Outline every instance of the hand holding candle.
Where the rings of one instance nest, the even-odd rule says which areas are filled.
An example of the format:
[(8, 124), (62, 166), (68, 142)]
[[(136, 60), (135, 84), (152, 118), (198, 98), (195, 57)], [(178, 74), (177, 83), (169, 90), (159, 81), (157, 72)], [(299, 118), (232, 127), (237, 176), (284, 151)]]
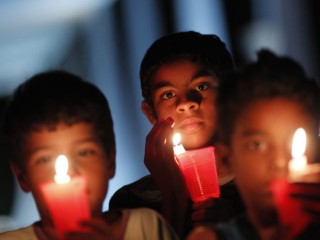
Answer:
[(292, 143), (292, 158), (289, 162), (289, 179), (293, 181), (295, 180), (305, 173), (307, 164), (307, 160), (304, 154), (306, 146), (306, 134), (304, 130), (305, 129), (300, 128), (298, 129), (297, 129), (294, 135)]
[(305, 151), (307, 142), (307, 139), (306, 134), (303, 128), (298, 128), (300, 129), (297, 129), (294, 135), (292, 143), (292, 158), (289, 162), (288, 168), (289, 172), (289, 175), (288, 180), (291, 182), (312, 182), (314, 178), (311, 174), (320, 173), (320, 164), (318, 163), (308, 164), (307, 159), (305, 155)]
[(174, 143), (174, 152), (178, 160), (180, 170), (181, 170), (186, 182), (188, 190), (193, 201), (194, 202), (199, 202), (211, 198), (220, 196), (220, 191), (215, 163), (214, 148), (210, 146), (210, 147), (187, 151), (185, 151), (183, 146), (180, 142), (181, 137), (175, 134), (173, 139)]
[(295, 131), (292, 143), (292, 158), (289, 162), (288, 167), (289, 174), (288, 179), (276, 179), (271, 185), (275, 203), (278, 210), (280, 220), (283, 227), (286, 231), (285, 234), (288, 239), (293, 239), (304, 231), (314, 221), (315, 217), (314, 213), (310, 214), (312, 211), (317, 212), (320, 206), (318, 190), (319, 186), (314, 183), (315, 178), (309, 178), (317, 172), (320, 173), (320, 166), (318, 163), (310, 164), (307, 163), (307, 159), (304, 153), (305, 153), (307, 139), (304, 129), (300, 128)]
[(84, 230), (79, 224), (80, 220), (90, 219), (90, 213), (88, 199), (86, 192), (87, 184), (85, 178), (81, 176), (71, 177), (67, 174), (68, 168), (68, 159), (63, 155), (59, 155), (56, 161), (56, 169), (55, 182), (51, 182), (43, 184), (40, 187), (52, 218), (59, 239), (63, 239), (63, 234), (67, 231), (71, 231)]

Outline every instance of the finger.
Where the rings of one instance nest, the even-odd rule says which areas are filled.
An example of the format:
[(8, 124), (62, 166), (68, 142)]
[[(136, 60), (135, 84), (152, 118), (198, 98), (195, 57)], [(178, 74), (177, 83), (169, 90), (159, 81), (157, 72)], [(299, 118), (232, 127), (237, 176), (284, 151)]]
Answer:
[(95, 219), (81, 221), (80, 224), (81, 226), (86, 227), (93, 231), (93, 232), (97, 233), (101, 235), (106, 235), (110, 233), (111, 233), (111, 229), (109, 225), (103, 220), (98, 218), (93, 218)]
[(203, 201), (196, 203), (193, 204), (192, 208), (195, 209), (202, 209), (209, 208), (213, 207), (216, 201), (219, 201), (217, 197), (217, 199), (213, 198), (208, 198), (210, 199), (207, 199)]
[(172, 135), (172, 129), (170, 125), (165, 122), (160, 122), (155, 125), (147, 136), (146, 141), (147, 144), (151, 146), (160, 146), (165, 143), (166, 143), (166, 137), (167, 139), (169, 135)]
[[(147, 153), (152, 156), (155, 156), (166, 155), (162, 153), (168, 153), (168, 150), (173, 147), (172, 142), (173, 141), (168, 140), (172, 135), (173, 130), (172, 129), (169, 125), (165, 124), (159, 124), (159, 125), (155, 127), (147, 138), (147, 146), (146, 150), (150, 151)], [(162, 150), (166, 150), (165, 152)]]
[(289, 195), (294, 197), (297, 198), (304, 198), (316, 201), (320, 201), (320, 186), (319, 184), (307, 183), (293, 183), (295, 184), (290, 184), (288, 189), (289, 193)]
[(91, 232), (83, 232), (73, 231), (69, 231), (64, 234), (64, 239), (73, 240), (85, 240), (94, 239), (98, 240), (99, 238), (100, 237)]
[(314, 219), (312, 220), (319, 221), (320, 223), (320, 208), (316, 209), (315, 208), (303, 207), (302, 210), (306, 213)]

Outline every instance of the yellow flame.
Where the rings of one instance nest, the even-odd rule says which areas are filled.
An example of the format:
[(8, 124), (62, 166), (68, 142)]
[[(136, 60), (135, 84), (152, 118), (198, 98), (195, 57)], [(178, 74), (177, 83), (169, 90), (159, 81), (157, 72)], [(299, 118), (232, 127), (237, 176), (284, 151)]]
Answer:
[(70, 176), (67, 174), (68, 170), (68, 160), (66, 156), (64, 155), (59, 155), (56, 160), (55, 169), (56, 170), (55, 181), (56, 183), (61, 184), (66, 183), (70, 181)]
[(306, 134), (304, 129), (302, 128), (298, 128), (295, 133), (293, 138), (292, 145), (292, 155), (293, 159), (296, 159), (304, 155), (306, 147)]
[(179, 133), (175, 133), (173, 136), (173, 145), (177, 145), (180, 144), (181, 140), (181, 134)]

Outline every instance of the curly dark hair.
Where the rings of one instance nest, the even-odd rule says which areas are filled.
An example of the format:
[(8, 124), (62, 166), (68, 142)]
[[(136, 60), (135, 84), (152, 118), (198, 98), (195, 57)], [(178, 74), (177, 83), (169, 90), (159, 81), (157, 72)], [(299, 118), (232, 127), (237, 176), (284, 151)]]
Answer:
[(142, 94), (143, 98), (151, 103), (150, 85), (154, 74), (162, 65), (182, 59), (186, 59), (195, 62), (199, 63), (209, 69), (213, 70), (219, 79), (223, 78), (224, 75), (234, 67), (233, 61), (231, 55), (227, 49), (224, 42), (222, 42), (218, 36), (211, 34), (203, 34), (192, 31), (187, 31), (185, 32), (179, 32), (167, 35), (155, 41), (148, 49), (141, 63), (140, 70), (140, 79)]
[(26, 81), (17, 88), (9, 100), (6, 111), (4, 122), (4, 130), (6, 137), (11, 161), (18, 164), (22, 164), (24, 159), (23, 153), (25, 140), (31, 132), (37, 131), (45, 128), (51, 130), (55, 129), (56, 125), (61, 122), (70, 125), (80, 122), (84, 122), (92, 124), (96, 133), (103, 145), (107, 154), (115, 145), (115, 139), (113, 129), (113, 122), (106, 96), (94, 85), (81, 79), (80, 77), (64, 71), (56, 70), (37, 74)]
[(277, 97), (283, 97), (298, 102), (309, 115), (313, 117), (317, 121), (319, 121), (320, 109), (320, 105), (319, 86), (316, 80), (307, 77), (304, 70), (301, 65), (291, 58), (287, 57), (278, 57), (269, 50), (263, 49), (258, 52), (258, 60), (241, 69), (228, 74), (219, 87), (216, 104), (217, 104), (217, 124), (218, 136), (222, 142), (229, 144), (234, 127), (238, 117), (242, 110), (252, 101), (259, 99), (269, 99)]

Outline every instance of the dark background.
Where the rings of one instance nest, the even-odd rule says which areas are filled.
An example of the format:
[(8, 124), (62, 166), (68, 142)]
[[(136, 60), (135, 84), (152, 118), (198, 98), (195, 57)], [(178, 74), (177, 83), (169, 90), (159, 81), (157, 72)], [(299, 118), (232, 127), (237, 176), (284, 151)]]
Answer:
[[(16, 86), (27, 78), (40, 71), (60, 68), (73, 72), (98, 85), (108, 97), (114, 120), (117, 144), (117, 175), (111, 182), (109, 193), (104, 208), (107, 209), (108, 199), (116, 189), (145, 175), (147, 171), (143, 164), (144, 143), (145, 137), (151, 126), (140, 111), (141, 96), (138, 73), (141, 59), (152, 42), (163, 35), (178, 31), (192, 30), (219, 35), (226, 43), (235, 60), (236, 65), (240, 66), (254, 59), (256, 51), (263, 47), (272, 49), (278, 54), (291, 56), (302, 63), (309, 75), (319, 79), (320, 59), (320, 3), (316, 0), (150, 0), (63, 0), (50, 1), (32, 0), (27, 1), (13, 0), (0, 0), (0, 117), (2, 117), (6, 98)], [(32, 197), (18, 190), (7, 162), (2, 133), (0, 137), (1, 149), (0, 174), (0, 215), (11, 216), (16, 227), (29, 224), (38, 218)]]

